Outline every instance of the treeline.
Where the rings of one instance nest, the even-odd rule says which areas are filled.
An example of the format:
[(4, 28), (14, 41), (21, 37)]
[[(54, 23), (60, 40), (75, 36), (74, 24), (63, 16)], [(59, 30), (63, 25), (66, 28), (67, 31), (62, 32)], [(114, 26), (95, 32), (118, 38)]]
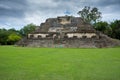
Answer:
[(36, 26), (37, 25), (35, 25), (31, 23), (32, 24), (29, 24), (23, 27), (23, 28), (19, 30), (13, 29), (15, 28), (9, 29), (0, 29), (0, 45), (12, 45), (18, 41), (23, 37), (27, 35), (29, 33), (35, 30)]
[(100, 21), (94, 24), (93, 25), (96, 30), (100, 31), (105, 34), (112, 38), (119, 39), (120, 41), (120, 20), (116, 20), (110, 23), (104, 21)]

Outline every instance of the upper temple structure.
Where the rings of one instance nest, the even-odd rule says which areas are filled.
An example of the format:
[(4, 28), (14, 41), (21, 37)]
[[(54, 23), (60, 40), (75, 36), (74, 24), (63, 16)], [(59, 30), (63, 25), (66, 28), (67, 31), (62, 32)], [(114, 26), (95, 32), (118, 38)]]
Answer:
[(24, 38), (17, 43), (17, 45), (21, 46), (36, 47), (57, 47), (74, 48), (94, 48), (109, 47), (118, 46), (120, 45), (120, 41), (115, 39), (113, 39), (105, 35), (100, 32), (96, 31), (91, 25), (83, 21), (83, 19), (79, 17), (65, 16), (60, 16), (62, 17), (52, 18), (47, 19), (45, 23), (41, 23), (41, 24), (34, 32), (30, 33)]

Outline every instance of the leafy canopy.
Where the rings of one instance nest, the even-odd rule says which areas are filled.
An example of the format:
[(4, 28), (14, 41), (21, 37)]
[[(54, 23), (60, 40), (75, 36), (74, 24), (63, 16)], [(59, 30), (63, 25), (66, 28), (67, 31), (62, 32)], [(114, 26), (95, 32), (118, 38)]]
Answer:
[(95, 23), (101, 18), (101, 12), (99, 12), (98, 8), (94, 7), (92, 8), (88, 6), (85, 6), (82, 10), (77, 13), (82, 17), (85, 22), (92, 23), (92, 22)]

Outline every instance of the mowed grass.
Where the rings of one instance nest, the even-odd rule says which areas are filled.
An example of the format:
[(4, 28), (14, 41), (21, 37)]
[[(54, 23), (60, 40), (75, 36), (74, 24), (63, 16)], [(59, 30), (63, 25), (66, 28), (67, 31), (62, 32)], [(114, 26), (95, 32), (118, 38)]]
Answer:
[(78, 49), (54, 48), (29, 48), (23, 47), (5, 46), (0, 46), (0, 80), (120, 80), (120, 47), (116, 48), (112, 48), (94, 49)]

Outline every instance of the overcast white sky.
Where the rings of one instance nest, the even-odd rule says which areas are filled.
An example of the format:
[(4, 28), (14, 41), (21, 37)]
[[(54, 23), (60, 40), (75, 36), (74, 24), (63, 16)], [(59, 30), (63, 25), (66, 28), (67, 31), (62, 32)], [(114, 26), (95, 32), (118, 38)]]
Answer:
[(120, 0), (0, 0), (0, 28), (4, 28), (8, 29), (11, 28), (20, 29), (24, 26), (30, 23), (33, 23), (37, 25), (40, 25), (40, 23), (45, 21), (47, 18), (51, 18), (54, 17), (67, 15), (80, 16), (76, 14), (78, 13), (77, 12), (86, 6), (97, 7), (102, 14), (102, 19), (103, 21), (107, 21), (109, 22), (118, 19), (120, 19)]

